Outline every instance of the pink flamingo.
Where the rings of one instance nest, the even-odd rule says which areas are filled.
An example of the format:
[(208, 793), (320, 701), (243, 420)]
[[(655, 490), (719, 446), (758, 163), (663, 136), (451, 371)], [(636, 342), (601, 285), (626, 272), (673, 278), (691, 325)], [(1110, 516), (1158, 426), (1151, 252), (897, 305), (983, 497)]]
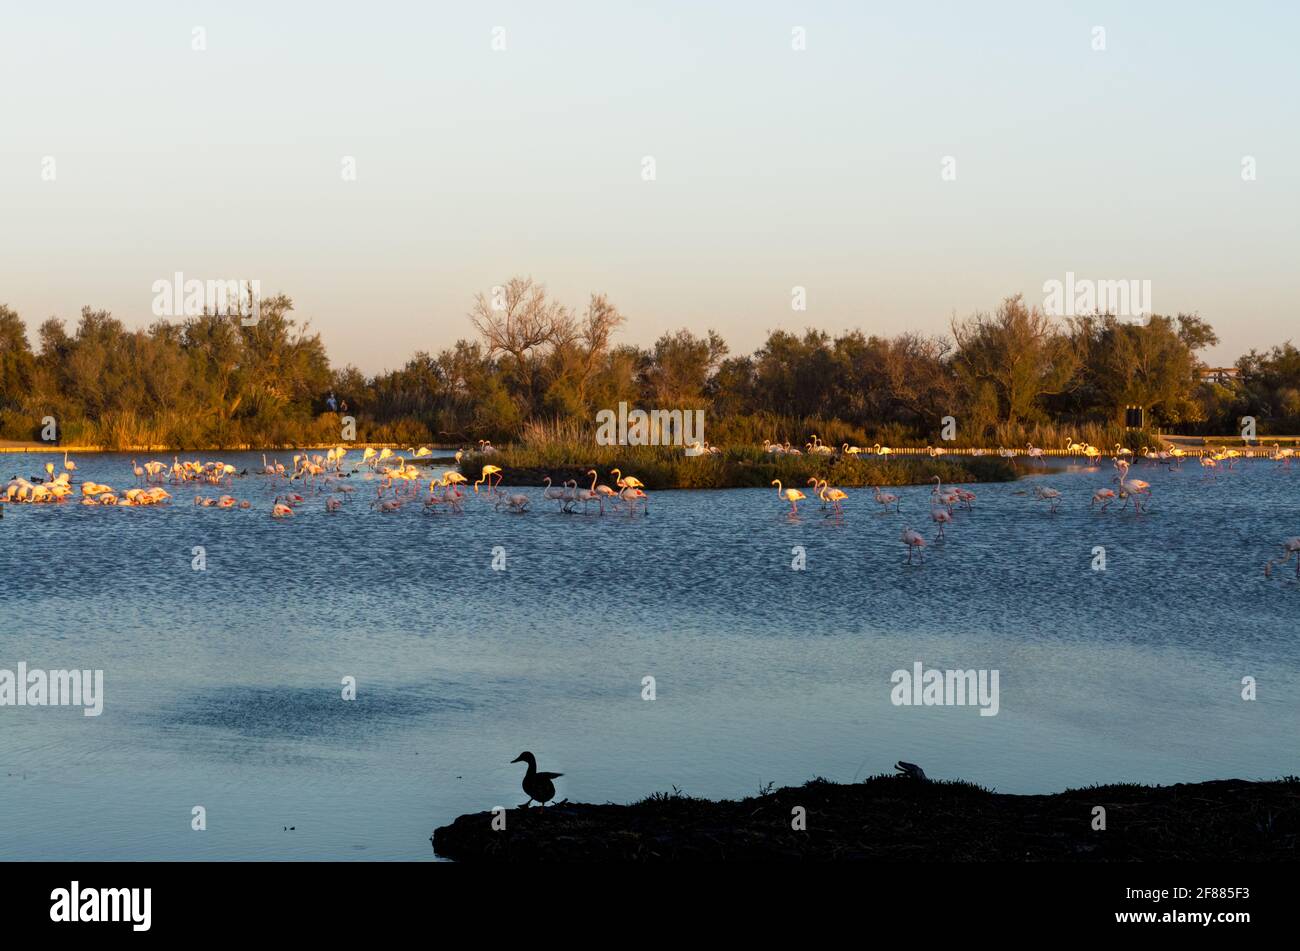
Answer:
[(941, 539), (945, 537), (944, 531), (946, 524), (952, 523), (953, 519), (952, 513), (943, 507), (931, 508), (930, 516), (933, 521), (939, 525), (939, 531), (935, 540)]
[(1059, 491), (1052, 488), (1040, 486), (1036, 486), (1034, 490), (1034, 496), (1036, 501), (1045, 501), (1049, 502), (1050, 512), (1054, 514), (1058, 511), (1061, 495)]
[(1124, 500), (1123, 508), (1127, 507), (1129, 497), (1133, 499), (1136, 513), (1140, 514), (1144, 511), (1142, 497), (1150, 498), (1150, 484), (1141, 479), (1128, 479), (1129, 464), (1123, 460), (1116, 460), (1115, 465), (1120, 474), (1114, 479), (1120, 486), (1120, 495)]
[(634, 487), (628, 486), (619, 492), (620, 499), (627, 502), (629, 506), (629, 515), (635, 515), (636, 503), (639, 501), (643, 503), (643, 511), (648, 504), (648, 496), (642, 489)]
[(944, 491), (941, 484), (940, 476), (936, 475), (933, 478), (936, 483), (935, 487), (932, 491), (932, 497), (936, 498), (939, 502), (947, 508), (950, 514), (953, 507), (961, 501), (961, 497), (957, 492), (952, 490)]
[(1101, 511), (1105, 511), (1110, 504), (1114, 501), (1116, 494), (1113, 489), (1105, 488), (1099, 488), (1094, 493), (1090, 502), (1090, 508), (1093, 504), (1101, 502)]
[(912, 557), (914, 552), (920, 548), (920, 561), (924, 563), (924, 549), (926, 542), (920, 533), (909, 527), (904, 529), (900, 537), (901, 541), (908, 545), (909, 551), (908, 564), (912, 564)]

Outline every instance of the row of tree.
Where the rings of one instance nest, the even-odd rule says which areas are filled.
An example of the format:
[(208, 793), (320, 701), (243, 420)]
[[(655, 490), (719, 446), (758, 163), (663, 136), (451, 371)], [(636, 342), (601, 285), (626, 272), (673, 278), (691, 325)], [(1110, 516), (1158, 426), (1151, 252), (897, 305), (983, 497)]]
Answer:
[(1254, 415), (1264, 433), (1300, 427), (1300, 353), (1290, 343), (1240, 359), (1237, 381), (1203, 382), (1198, 352), (1218, 341), (1210, 327), (1195, 315), (1152, 316), (1139, 323), (1102, 315), (1060, 321), (1011, 296), (994, 311), (953, 321), (949, 336), (773, 331), (754, 354), (733, 356), (718, 333), (667, 332), (648, 348), (615, 343), (625, 317), (602, 295), (594, 295), (580, 312), (562, 305), (531, 279), (517, 278), (474, 301), (469, 317), (477, 336), (436, 353), (418, 352), (400, 369), (368, 377), (353, 367), (332, 368), (320, 337), (292, 319), (292, 301), (284, 295), (262, 303), (259, 323), (245, 327), (233, 316), (209, 314), (132, 331), (106, 312), (85, 308), (74, 330), (55, 317), (39, 325), (34, 349), (20, 317), (0, 306), (0, 437), (35, 439), (45, 419), (55, 418), (62, 441), (190, 446), (327, 442), (338, 440), (341, 420), (326, 402), (332, 392), (355, 418), (358, 440), (455, 443), (516, 438), (529, 421), (557, 421), (589, 431), (598, 410), (619, 405), (705, 410), (712, 441), (803, 439), (806, 420), (836, 421), (863, 433), (932, 441), (945, 416), (956, 417), (968, 438), (977, 441), (1016, 427), (1118, 425), (1127, 406), (1143, 406), (1151, 424), (1180, 431), (1236, 431), (1239, 416)]

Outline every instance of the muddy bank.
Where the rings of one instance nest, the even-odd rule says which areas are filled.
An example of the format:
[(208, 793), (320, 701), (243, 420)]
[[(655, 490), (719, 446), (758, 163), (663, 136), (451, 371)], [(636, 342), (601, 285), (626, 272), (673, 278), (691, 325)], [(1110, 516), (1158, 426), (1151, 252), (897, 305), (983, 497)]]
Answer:
[[(1296, 861), (1300, 826), (1300, 782), (1295, 777), (1266, 783), (1229, 780), (1156, 787), (1120, 784), (1032, 796), (999, 794), (965, 782), (933, 782), (881, 775), (853, 785), (817, 780), (738, 801), (714, 801), (677, 794), (658, 794), (631, 805), (573, 803), (506, 811), (506, 829), (494, 831), (490, 812), (465, 815), (434, 831), (431, 841), (438, 856), (464, 862), (569, 861), (1070, 861)], [(1096, 806), (1105, 809), (1105, 830), (1094, 830)], [(806, 832), (792, 828), (799, 808), (805, 811)]]

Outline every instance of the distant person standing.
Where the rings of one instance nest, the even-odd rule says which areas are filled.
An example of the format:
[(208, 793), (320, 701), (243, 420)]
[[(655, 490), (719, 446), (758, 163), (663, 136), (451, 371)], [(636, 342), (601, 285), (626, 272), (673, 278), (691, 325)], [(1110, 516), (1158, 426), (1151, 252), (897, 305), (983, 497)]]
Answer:
[(331, 412), (337, 412), (338, 407), (334, 393), (332, 391), (326, 401)]
[(346, 401), (347, 400), (343, 400), (341, 404), (341, 412), (345, 414), (348, 412), (348, 405)]

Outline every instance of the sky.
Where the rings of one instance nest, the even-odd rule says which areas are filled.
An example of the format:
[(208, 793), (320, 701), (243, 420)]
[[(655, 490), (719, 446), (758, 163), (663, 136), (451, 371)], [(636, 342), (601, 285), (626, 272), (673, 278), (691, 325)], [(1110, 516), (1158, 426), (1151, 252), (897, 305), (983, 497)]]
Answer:
[[(35, 326), (52, 314), (73, 322), (83, 305), (109, 309), (131, 328), (152, 323), (156, 280), (257, 280), (264, 295), (284, 291), (323, 338), (333, 361), (374, 373), (474, 334), (466, 316), (475, 295), (518, 275), (532, 276), (574, 309), (603, 292), (629, 319), (618, 340), (645, 345), (674, 329), (719, 330), (735, 352), (752, 352), (772, 329), (944, 333), (953, 317), (994, 309), (1010, 293), (1041, 305), (1047, 280), (1149, 280), (1156, 313), (1199, 312), (1223, 340), (1206, 358), (1216, 364), (1296, 336), (1292, 299), (1300, 206), (1300, 59), (1294, 53), (1300, 6), (1292, 3), (692, 3), (190, 2), (10, 4), (0, 14), (0, 298)], [(792, 309), (793, 287), (806, 288), (806, 311)]]

